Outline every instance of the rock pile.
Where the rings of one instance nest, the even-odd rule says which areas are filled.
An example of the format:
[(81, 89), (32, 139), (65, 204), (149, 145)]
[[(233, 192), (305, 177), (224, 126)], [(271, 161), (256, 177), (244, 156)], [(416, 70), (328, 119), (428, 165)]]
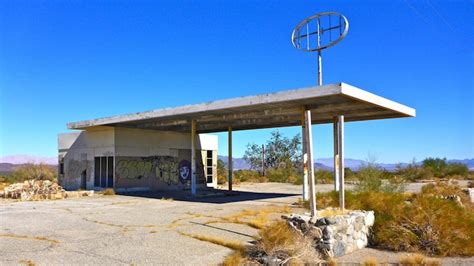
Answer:
[(48, 180), (27, 180), (22, 183), (15, 183), (5, 187), (3, 192), (4, 193), (0, 192), (0, 196), (6, 198), (17, 199), (23, 201), (39, 200), (50, 199), (61, 199), (66, 197), (66, 191), (60, 186), (56, 183), (52, 182)]
[(324, 257), (336, 257), (344, 255), (367, 246), (371, 227), (373, 226), (375, 220), (374, 211), (351, 211), (346, 214), (322, 218), (317, 219), (315, 223), (311, 223), (309, 215), (292, 214), (289, 216), (283, 216), (288, 222), (290, 226), (303, 235), (310, 238), (318, 252)]

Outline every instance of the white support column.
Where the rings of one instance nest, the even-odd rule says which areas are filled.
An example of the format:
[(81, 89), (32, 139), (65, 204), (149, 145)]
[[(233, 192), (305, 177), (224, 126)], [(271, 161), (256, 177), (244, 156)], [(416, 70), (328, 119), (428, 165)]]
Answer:
[(338, 141), (339, 167), (339, 179), (340, 177), (339, 186), (339, 197), (340, 209), (344, 211), (345, 207), (344, 182), (344, 116), (339, 114), (338, 119)]
[(303, 109), (302, 114), (302, 150), (303, 170), (303, 187), (302, 196), (304, 201), (309, 200), (309, 196), (308, 185), (309, 184), (308, 179), (308, 165), (307, 160), (308, 162), (307, 151), (307, 139), (305, 121), (305, 112)]
[(228, 127), (228, 190), (231, 191), (232, 191), (232, 183), (233, 175), (232, 148), (232, 127)]
[(334, 152), (334, 172), (333, 170), (334, 176), (334, 189), (335, 191), (339, 191), (339, 147), (338, 142), (339, 144), (338, 137), (339, 139), (338, 130), (338, 117), (334, 117), (333, 120), (333, 132)]
[(314, 223), (317, 217), (316, 208), (316, 197), (315, 190), (314, 185), (315, 187), (314, 172), (313, 152), (312, 143), (312, 129), (311, 110), (305, 110), (305, 125), (307, 140), (306, 147), (307, 145), (307, 151), (309, 174), (309, 187), (310, 199), (311, 217), (311, 221)]
[(196, 195), (196, 121), (192, 119), (191, 130), (191, 187), (192, 195)]

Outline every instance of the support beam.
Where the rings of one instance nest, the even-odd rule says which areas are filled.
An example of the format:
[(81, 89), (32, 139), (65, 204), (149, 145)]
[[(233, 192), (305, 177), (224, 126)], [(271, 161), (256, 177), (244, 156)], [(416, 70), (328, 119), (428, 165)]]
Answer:
[(191, 189), (192, 195), (196, 195), (196, 121), (192, 119), (191, 134)]
[(232, 149), (232, 127), (228, 127), (228, 190), (231, 191), (232, 191), (233, 174)]
[(307, 162), (309, 165), (309, 185), (310, 201), (311, 217), (311, 221), (314, 223), (317, 217), (316, 208), (316, 197), (315, 190), (314, 185), (315, 187), (314, 172), (313, 152), (312, 143), (312, 130), (311, 115), (311, 111), (307, 109), (305, 112), (305, 124), (307, 143), (306, 141), (307, 153), (307, 158), (308, 158)]
[(338, 129), (338, 117), (334, 117), (333, 120), (333, 132), (334, 152), (334, 169), (333, 174), (334, 172), (334, 189), (335, 191), (339, 191), (339, 144), (338, 138), (339, 140)]
[(309, 184), (308, 179), (308, 170), (307, 143), (307, 139), (305, 121), (305, 111), (303, 110), (301, 114), (302, 116), (302, 151), (303, 171), (303, 187), (302, 196), (304, 201), (309, 200), (309, 196), (308, 185)]
[(345, 201), (344, 180), (344, 127), (344, 116), (339, 114), (338, 119), (338, 141), (339, 173), (339, 197), (340, 209), (344, 211), (345, 207)]

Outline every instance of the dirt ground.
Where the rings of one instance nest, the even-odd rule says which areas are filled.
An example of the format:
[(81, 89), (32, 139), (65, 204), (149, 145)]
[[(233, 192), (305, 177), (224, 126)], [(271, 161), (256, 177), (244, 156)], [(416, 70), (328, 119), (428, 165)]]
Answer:
[[(106, 264), (156, 264), (179, 265), (207, 265), (220, 263), (232, 250), (226, 247), (195, 239), (191, 235), (204, 235), (233, 241), (245, 244), (255, 239), (258, 230), (248, 225), (230, 222), (223, 219), (247, 210), (291, 208), (300, 196), (301, 187), (288, 184), (262, 183), (264, 184), (242, 184), (234, 188), (242, 192), (237, 195), (229, 196), (191, 198), (183, 194), (154, 194), (106, 196), (52, 201), (24, 202), (0, 201), (0, 265), (12, 265), (31, 262), (37, 264)], [(380, 262), (397, 262), (400, 254), (367, 248), (337, 259), (341, 263), (358, 263), (369, 257), (375, 257)], [(442, 260), (444, 264), (474, 265), (474, 258), (450, 258)], [(317, 185), (317, 191), (328, 191), (332, 189), (332, 185)]]

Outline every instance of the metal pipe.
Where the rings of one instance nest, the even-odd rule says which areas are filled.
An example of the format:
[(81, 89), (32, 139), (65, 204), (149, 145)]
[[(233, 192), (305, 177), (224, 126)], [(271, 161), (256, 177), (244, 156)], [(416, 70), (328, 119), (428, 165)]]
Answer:
[(338, 118), (337, 116), (333, 118), (333, 132), (334, 152), (334, 172), (333, 170), (334, 176), (334, 189), (335, 191), (339, 191), (339, 147), (338, 142), (339, 144), (338, 123)]
[(308, 186), (308, 176), (307, 147), (306, 148), (307, 143), (307, 139), (305, 121), (305, 110), (303, 110), (301, 114), (302, 114), (302, 150), (303, 170), (303, 190), (302, 194), (303, 198), (305, 201), (309, 199)]
[(196, 121), (192, 119), (191, 128), (191, 187), (192, 195), (196, 195)]
[(312, 141), (312, 129), (311, 110), (307, 109), (305, 111), (305, 125), (307, 140), (307, 154), (309, 167), (309, 175), (310, 201), (311, 217), (311, 221), (314, 223), (317, 217), (316, 206), (316, 197), (315, 190), (314, 185), (315, 187), (314, 170), (313, 154)]
[(344, 211), (345, 209), (345, 201), (344, 180), (345, 177), (344, 174), (344, 115), (339, 115), (338, 120), (338, 140), (339, 168), (339, 176), (340, 180), (339, 185), (339, 197), (340, 209)]
[(231, 191), (232, 191), (233, 173), (233, 167), (232, 148), (232, 127), (229, 126), (228, 129), (228, 190)]

